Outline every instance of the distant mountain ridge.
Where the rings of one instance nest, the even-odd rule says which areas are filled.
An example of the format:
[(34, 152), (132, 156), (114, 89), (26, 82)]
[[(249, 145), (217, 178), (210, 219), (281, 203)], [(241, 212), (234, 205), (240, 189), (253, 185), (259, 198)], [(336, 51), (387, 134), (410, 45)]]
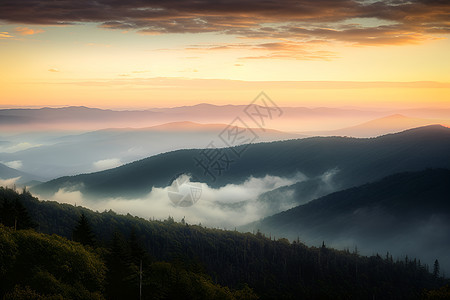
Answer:
[[(167, 108), (156, 108), (145, 110), (123, 110), (125, 111), (74, 106), (58, 108), (22, 109), (0, 109), (0, 128), (19, 130), (54, 129), (56, 124), (61, 128), (91, 130), (112, 127), (146, 127), (158, 125), (165, 123), (187, 121), (201, 123), (230, 123), (237, 117), (248, 120), (245, 113), (246, 105), (216, 105), (203, 103), (198, 105)], [(383, 116), (383, 113), (370, 111), (351, 109), (327, 108), (282, 107), (283, 117), (272, 121), (272, 126), (285, 131), (289, 129), (288, 123), (297, 122), (300, 128), (308, 128), (312, 126), (321, 126), (324, 120), (332, 119), (339, 124), (355, 124), (349, 121), (350, 117), (360, 122)], [(261, 111), (265, 111), (264, 107), (257, 105)], [(249, 124), (250, 127), (258, 126)]]
[[(5, 129), (18, 131), (55, 130), (56, 125), (58, 130), (64, 129), (69, 130), (90, 130), (123, 127), (145, 127), (154, 126), (166, 123), (187, 121), (201, 123), (223, 123), (227, 124), (237, 117), (250, 121), (244, 112), (248, 105), (219, 105), (204, 103), (195, 105), (164, 108), (153, 108), (142, 110), (120, 110), (93, 108), (82, 106), (72, 106), (56, 108), (47, 107), (41, 108), (24, 108), (0, 109), (0, 129)], [(450, 109), (438, 109), (428, 108), (418, 109), (374, 110), (358, 108), (344, 108), (322, 107), (313, 108), (305, 107), (280, 107), (282, 114), (282, 118), (272, 119), (269, 128), (274, 128), (278, 130), (298, 132), (327, 131), (355, 126), (392, 115), (400, 114), (417, 119), (423, 119), (450, 120)], [(413, 127), (442, 123), (437, 121), (432, 123), (416, 122)], [(404, 130), (410, 127), (398, 127), (397, 130)], [(264, 107), (258, 105), (260, 111), (265, 112)], [(380, 134), (387, 134), (386, 130)]]
[[(166, 152), (180, 149), (205, 147), (227, 128), (227, 124), (202, 124), (183, 121), (185, 122), (175, 122), (144, 128), (111, 128), (98, 130), (75, 135), (68, 135), (48, 139), (41, 145), (10, 153), (0, 153), (0, 161), (21, 161), (22, 169), (30, 173), (38, 173), (49, 179), (56, 178), (61, 176), (92, 172), (127, 163), (150, 156)], [(257, 141), (262, 142), (300, 138), (304, 136), (298, 134), (293, 134), (270, 129), (250, 128), (257, 136)], [(98, 165), (109, 161), (111, 165), (99, 169)], [(235, 127), (239, 132), (248, 128)], [(216, 147), (223, 147), (224, 145), (216, 143)]]
[(20, 183), (23, 184), (28, 182), (37, 180), (42, 181), (42, 177), (26, 173), (16, 169), (12, 168), (9, 167), (1, 163), (0, 164), (0, 180), (4, 180), (18, 178), (16, 183)]
[[(229, 124), (210, 123), (212, 124), (203, 124), (195, 122), (187, 121), (178, 121), (176, 122), (171, 122), (153, 126), (140, 128), (107, 128), (95, 131), (97, 132), (108, 131), (165, 131), (192, 131), (196, 132), (207, 131), (214, 131), (217, 133), (219, 133), (225, 129)], [(277, 133), (286, 135), (290, 135), (292, 137), (297, 137), (302, 135), (266, 128), (265, 127), (264, 132), (273, 133)], [(264, 131), (260, 128), (256, 128), (249, 128), (254, 131)], [(238, 129), (244, 129), (246, 128), (238, 126)]]
[(374, 137), (387, 134), (424, 126), (437, 125), (450, 126), (450, 119), (431, 119), (413, 118), (405, 116), (401, 114), (394, 114), (366, 122), (358, 125), (336, 130), (329, 131), (309, 132), (305, 132), (305, 134), (312, 134), (330, 136), (341, 136), (364, 137)]
[[(167, 186), (176, 174), (187, 173), (213, 187), (219, 187), (231, 183), (239, 184), (251, 177), (263, 177), (268, 174), (281, 177), (293, 176), (299, 172), (304, 174), (309, 178), (315, 178), (335, 169), (337, 171), (332, 180), (335, 190), (367, 183), (398, 172), (421, 170), (428, 167), (435, 168), (450, 168), (450, 129), (442, 126), (428, 126), (370, 139), (363, 139), (336, 137), (318, 137), (267, 143), (252, 144), (242, 154), (221, 176), (217, 176), (216, 180), (204, 173), (203, 169), (195, 165), (194, 158), (199, 155), (200, 150), (196, 149), (175, 151), (161, 154), (127, 164), (117, 168), (95, 173), (59, 178), (37, 186), (36, 191), (47, 195), (57, 192), (60, 188), (81, 187), (83, 193), (101, 196), (129, 197), (148, 194), (153, 186), (160, 187)], [(244, 146), (240, 146), (234, 149), (239, 152)]]

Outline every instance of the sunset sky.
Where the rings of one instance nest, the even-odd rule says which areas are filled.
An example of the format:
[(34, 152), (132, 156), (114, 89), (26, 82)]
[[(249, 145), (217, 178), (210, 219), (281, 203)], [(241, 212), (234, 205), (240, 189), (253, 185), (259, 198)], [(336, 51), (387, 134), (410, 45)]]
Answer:
[(67, 0), (61, 1), (1, 0), (0, 8), (0, 108), (19, 106), (32, 107), (78, 105), (94, 107), (123, 109), (180, 106), (205, 102), (215, 104), (248, 104), (262, 89), (282, 106), (309, 106), (390, 108), (395, 107), (450, 107), (450, 2), (437, 0), (407, 1), (302, 0), (260, 1), (245, 0), (215, 1), (211, 0), (195, 1), (110, 0), (84, 1)]

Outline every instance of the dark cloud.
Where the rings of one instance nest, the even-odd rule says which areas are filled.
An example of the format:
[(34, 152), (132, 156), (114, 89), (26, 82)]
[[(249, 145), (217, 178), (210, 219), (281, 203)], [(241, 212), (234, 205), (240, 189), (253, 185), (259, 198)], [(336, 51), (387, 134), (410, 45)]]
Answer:
[[(293, 40), (336, 40), (365, 45), (417, 43), (437, 34), (448, 34), (450, 30), (450, 1), (439, 0), (385, 1), (372, 2), (352, 0), (269, 0), (265, 1), (247, 0), (226, 0), (222, 1), (210, 0), (185, 1), (175, 0), (158, 1), (154, 0), (131, 0), (127, 1), (113, 0), (82, 1), (74, 0), (45, 0), (41, 1), (29, 0), (1, 0), (0, 5), (0, 20), (14, 23), (55, 25), (60, 24), (96, 23), (105, 28), (137, 31), (144, 34), (217, 32), (236, 35), (245, 38), (287, 38)], [(342, 22), (355, 18), (374, 18), (394, 25), (376, 25), (366, 26), (357, 24), (342, 26)]]

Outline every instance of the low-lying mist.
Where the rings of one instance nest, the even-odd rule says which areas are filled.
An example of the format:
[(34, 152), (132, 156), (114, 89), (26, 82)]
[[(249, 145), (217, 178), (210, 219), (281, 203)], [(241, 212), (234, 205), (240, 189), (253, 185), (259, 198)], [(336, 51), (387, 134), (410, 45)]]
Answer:
[(21, 177), (19, 176), (17, 177), (5, 179), (0, 178), (0, 186), (11, 187), (13, 187), (18, 181)]
[[(448, 238), (450, 231), (449, 215), (444, 213), (440, 214), (434, 214), (424, 217), (418, 216), (407, 221), (401, 220), (390, 214), (376, 208), (372, 208), (362, 212), (354, 212), (344, 220), (338, 216), (336, 221), (320, 226), (316, 226), (313, 230), (297, 228), (297, 233), (293, 229), (285, 231), (271, 231), (271, 235), (285, 236), (292, 241), (298, 238), (309, 245), (318, 246), (325, 242), (326, 246), (341, 250), (348, 249), (352, 252), (356, 251), (363, 255), (373, 255), (378, 254), (385, 259), (387, 251), (396, 260), (415, 259), (420, 260), (421, 264), (427, 264), (432, 272), (434, 260), (438, 259), (442, 271), (446, 273), (450, 272), (450, 258), (448, 251), (450, 244)], [(352, 222), (346, 229), (339, 225), (348, 221), (356, 216), (358, 222)], [(267, 230), (262, 231), (268, 234)]]
[[(185, 174), (181, 175), (169, 186), (162, 188), (153, 187), (150, 193), (144, 197), (135, 199), (115, 198), (92, 198), (81, 193), (79, 188), (61, 189), (48, 199), (63, 203), (68, 203), (74, 205), (83, 206), (97, 211), (112, 210), (118, 213), (128, 213), (148, 219), (166, 219), (169, 215), (178, 221), (184, 218), (186, 222), (193, 224), (201, 224), (210, 227), (216, 227), (229, 229), (258, 220), (263, 217), (276, 213), (271, 210), (271, 206), (258, 200), (261, 194), (283, 187), (288, 187), (296, 183), (308, 180), (305, 175), (298, 173), (291, 177), (282, 177), (267, 175), (260, 178), (250, 177), (241, 184), (229, 184), (220, 188), (213, 188), (202, 182), (193, 182), (190, 176)], [(175, 182), (182, 183), (178, 190), (179, 195), (189, 193), (192, 185), (197, 191), (197, 195), (201, 193), (196, 202), (189, 206), (177, 204), (169, 194), (174, 192), (174, 186)], [(280, 198), (271, 200), (280, 202), (280, 206), (287, 209), (297, 205), (290, 198)]]

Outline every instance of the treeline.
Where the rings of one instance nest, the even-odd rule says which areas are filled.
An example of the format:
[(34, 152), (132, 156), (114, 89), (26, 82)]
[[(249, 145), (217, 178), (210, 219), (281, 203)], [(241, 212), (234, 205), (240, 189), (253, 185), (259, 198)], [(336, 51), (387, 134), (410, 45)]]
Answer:
[(71, 232), (73, 242), (56, 234), (50, 235), (36, 232), (33, 228), (37, 227), (22, 203), (34, 199), (25, 189), (21, 195), (12, 190), (0, 188), (0, 299), (139, 299), (141, 294), (143, 299), (258, 299), (256, 295), (246, 284), (239, 289), (231, 290), (216, 283), (198, 266), (188, 266), (176, 261), (172, 262), (156, 261), (145, 249), (133, 229), (127, 237), (119, 231), (115, 231), (110, 239), (97, 239), (88, 219), (83, 212)]
[(16, 230), (0, 225), (0, 298), (5, 299), (101, 299), (105, 280), (106, 267), (98, 254), (92, 249), (88, 249), (78, 243), (72, 242), (62, 237), (55, 235), (51, 236), (39, 233), (32, 230)]
[[(413, 259), (394, 260), (389, 254), (369, 257), (360, 256), (357, 252), (341, 251), (327, 248), (325, 244), (319, 247), (308, 247), (298, 240), (292, 243), (285, 239), (273, 240), (259, 233), (255, 234), (206, 228), (184, 222), (176, 223), (171, 217), (164, 221), (149, 221), (129, 215), (118, 215), (111, 211), (100, 213), (83, 208), (49, 201), (41, 202), (25, 191), (20, 194), (8, 189), (0, 188), (0, 204), (17, 199), (27, 210), (31, 219), (37, 224), (36, 230), (48, 234), (56, 234), (85, 244), (86, 249), (98, 257), (105, 267), (105, 277), (98, 292), (109, 299), (139, 299), (139, 282), (142, 282), (142, 299), (253, 299), (257, 297), (263, 299), (417, 299), (433, 294), (424, 290), (436, 290), (447, 282), (442, 278), (429, 272), (428, 267)], [(97, 291), (87, 289), (93, 294)]]
[[(15, 231), (0, 224), (0, 298), (6, 299), (139, 299), (140, 289), (140, 272), (141, 261), (145, 272), (142, 272), (142, 299), (256, 299), (257, 297), (249, 287), (232, 292), (229, 288), (213, 283), (209, 277), (200, 272), (194, 272), (172, 263), (152, 261), (135, 255), (122, 240), (115, 238), (110, 248), (94, 248), (70, 241), (57, 235), (48, 235), (29, 230), (19, 230)], [(136, 266), (136, 258), (140, 259)]]

